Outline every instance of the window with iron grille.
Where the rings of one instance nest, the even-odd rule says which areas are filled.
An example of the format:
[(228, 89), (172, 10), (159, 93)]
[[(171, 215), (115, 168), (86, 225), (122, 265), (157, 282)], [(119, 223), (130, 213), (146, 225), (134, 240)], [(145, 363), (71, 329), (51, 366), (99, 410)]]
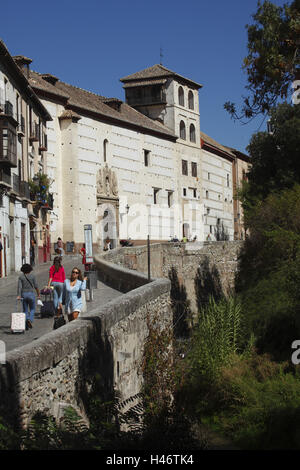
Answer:
[(185, 105), (184, 102), (184, 92), (182, 87), (180, 86), (178, 90), (178, 98), (179, 104), (180, 106), (184, 106)]
[(157, 188), (153, 188), (153, 202), (154, 204), (158, 204), (158, 199), (159, 189)]
[(192, 162), (191, 164), (192, 174), (193, 177), (197, 177), (197, 164), (196, 162)]
[(194, 96), (192, 91), (190, 90), (189, 89), (188, 98), (188, 105), (189, 109), (194, 110)]
[(147, 168), (150, 164), (150, 151), (146, 150), (144, 150), (144, 164)]
[(15, 128), (6, 120), (0, 120), (0, 160), (12, 163), (14, 167), (17, 162), (16, 145), (17, 141)]
[(190, 141), (193, 143), (197, 142), (196, 141), (196, 135), (195, 128), (194, 124), (191, 124), (190, 127)]
[(170, 208), (172, 206), (173, 202), (173, 191), (168, 191), (168, 207)]
[(180, 124), (180, 138), (184, 140), (186, 140), (186, 127), (184, 121), (181, 121)]

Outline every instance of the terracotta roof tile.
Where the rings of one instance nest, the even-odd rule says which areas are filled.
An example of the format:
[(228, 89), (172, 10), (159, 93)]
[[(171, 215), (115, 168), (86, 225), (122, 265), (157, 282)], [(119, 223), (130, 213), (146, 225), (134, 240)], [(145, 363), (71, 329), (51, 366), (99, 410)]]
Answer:
[(201, 131), (200, 133), (201, 137), (204, 141), (206, 143), (209, 145), (214, 147), (228, 154), (232, 157), (235, 158), (235, 154), (232, 152), (230, 148), (224, 146), (212, 138), (208, 136), (208, 135)]
[(153, 78), (164, 77), (176, 77), (197, 87), (197, 88), (201, 88), (203, 85), (197, 83), (191, 80), (168, 69), (160, 64), (155, 65), (120, 79), (120, 81), (125, 83), (131, 81), (144, 80)]
[[(120, 121), (126, 124), (141, 127), (147, 130), (167, 136), (176, 139), (175, 134), (164, 125), (145, 116), (117, 98), (109, 98), (93, 93), (63, 82), (59, 80), (53, 85), (42, 78), (42, 75), (36, 72), (30, 71), (30, 82), (33, 88), (67, 99), (66, 106), (69, 108), (74, 108), (82, 115), (81, 110), (98, 114), (100, 118), (102, 116)], [(117, 110), (107, 104), (112, 101), (118, 101), (120, 105)]]
[(151, 85), (162, 84), (166, 83), (167, 80), (162, 78), (158, 79), (153, 79), (138, 81), (131, 81), (123, 85), (123, 88), (127, 88), (131, 87), (142, 86)]

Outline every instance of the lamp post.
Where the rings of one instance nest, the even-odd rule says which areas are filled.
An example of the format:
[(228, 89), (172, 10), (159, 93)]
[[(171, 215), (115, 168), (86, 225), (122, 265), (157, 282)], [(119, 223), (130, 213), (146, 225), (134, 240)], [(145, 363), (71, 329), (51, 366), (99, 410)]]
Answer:
[(148, 282), (150, 282), (151, 276), (150, 258), (150, 238), (148, 234), (147, 239), (147, 251), (148, 267)]
[(129, 207), (128, 202), (125, 207), (126, 213), (126, 240), (128, 240), (128, 214), (130, 209), (130, 205)]

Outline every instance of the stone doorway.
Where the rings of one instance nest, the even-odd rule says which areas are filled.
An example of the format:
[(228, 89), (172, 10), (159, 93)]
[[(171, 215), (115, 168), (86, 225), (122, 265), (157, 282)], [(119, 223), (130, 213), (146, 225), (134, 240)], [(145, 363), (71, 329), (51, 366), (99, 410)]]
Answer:
[(111, 249), (116, 248), (119, 244), (119, 202), (117, 178), (114, 171), (109, 168), (107, 164), (97, 172), (97, 206), (98, 210), (97, 227), (97, 242), (100, 252), (104, 249), (106, 240), (109, 239)]

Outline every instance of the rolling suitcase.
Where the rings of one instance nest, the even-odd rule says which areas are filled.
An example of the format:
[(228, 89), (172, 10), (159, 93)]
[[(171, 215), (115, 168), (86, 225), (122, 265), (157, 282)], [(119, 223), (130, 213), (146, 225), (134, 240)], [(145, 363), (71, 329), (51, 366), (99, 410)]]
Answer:
[(23, 312), (15, 312), (11, 313), (11, 332), (14, 333), (25, 333), (26, 325), (26, 314)]
[(40, 317), (42, 318), (49, 317), (53, 317), (55, 313), (55, 309), (54, 307), (52, 289), (42, 289), (40, 293), (43, 299), (42, 302), (43, 304), (40, 309)]

